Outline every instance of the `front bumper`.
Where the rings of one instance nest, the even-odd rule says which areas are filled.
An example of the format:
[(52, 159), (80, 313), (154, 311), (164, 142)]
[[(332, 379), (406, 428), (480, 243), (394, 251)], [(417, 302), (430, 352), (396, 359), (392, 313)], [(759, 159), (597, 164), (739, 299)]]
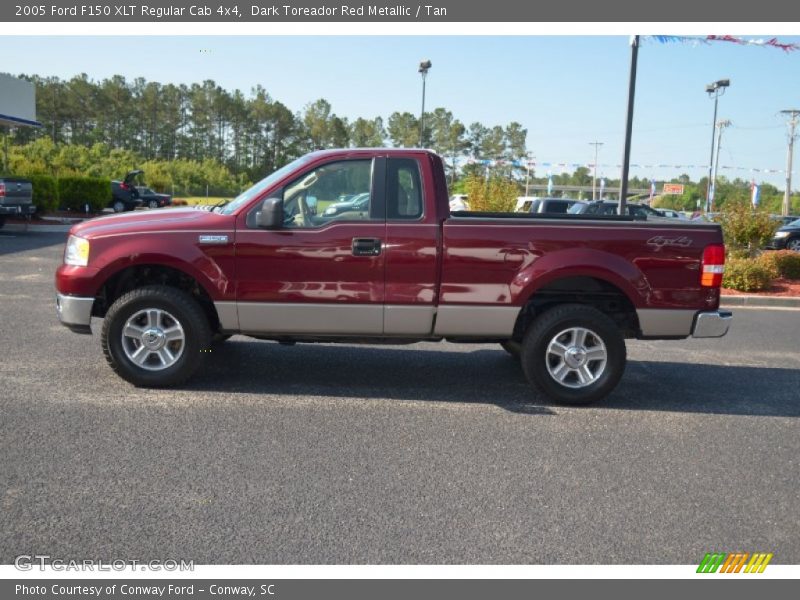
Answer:
[(74, 332), (78, 333), (91, 334), (90, 323), (94, 298), (90, 297), (67, 296), (57, 292), (56, 295), (56, 310), (60, 322)]
[(732, 312), (723, 310), (716, 310), (718, 311), (700, 312), (696, 314), (692, 330), (692, 336), (696, 338), (712, 338), (725, 336), (729, 329), (732, 319)]

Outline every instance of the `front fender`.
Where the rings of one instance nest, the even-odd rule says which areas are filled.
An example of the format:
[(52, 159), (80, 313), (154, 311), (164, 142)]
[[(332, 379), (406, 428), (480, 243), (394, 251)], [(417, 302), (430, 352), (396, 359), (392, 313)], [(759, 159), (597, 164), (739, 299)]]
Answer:
[(196, 280), (214, 301), (231, 300), (235, 298), (233, 271), (235, 258), (232, 240), (229, 245), (202, 247), (187, 240), (177, 240), (170, 234), (139, 234), (123, 239), (118, 236), (91, 239), (90, 266), (83, 269), (88, 276), (81, 277), (80, 267), (69, 267), (58, 270), (57, 285), (59, 291), (73, 295), (94, 296), (105, 282), (126, 268), (142, 265), (155, 265), (167, 267), (183, 272)]

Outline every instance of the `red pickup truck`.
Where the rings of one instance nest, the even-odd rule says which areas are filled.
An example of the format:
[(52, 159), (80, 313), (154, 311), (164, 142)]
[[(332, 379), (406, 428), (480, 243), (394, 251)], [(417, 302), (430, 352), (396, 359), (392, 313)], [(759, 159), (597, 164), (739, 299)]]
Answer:
[[(724, 336), (732, 316), (718, 307), (725, 252), (718, 224), (637, 221), (625, 216), (450, 212), (442, 159), (431, 151), (380, 149), (315, 151), (283, 167), (225, 205), (212, 208), (185, 208), (101, 217), (73, 226), (56, 279), (58, 317), (71, 330), (89, 334), (91, 317), (102, 317), (101, 341), (108, 363), (120, 376), (138, 386), (180, 385), (200, 367), (210, 347), (235, 333), (277, 342), (410, 343), (419, 341), (496, 342), (520, 359), (527, 378), (553, 399), (574, 405), (604, 398), (617, 385), (626, 364), (625, 338), (669, 339)], [(369, 194), (369, 202), (347, 200)], [(333, 201), (338, 203), (335, 211), (324, 210)]]

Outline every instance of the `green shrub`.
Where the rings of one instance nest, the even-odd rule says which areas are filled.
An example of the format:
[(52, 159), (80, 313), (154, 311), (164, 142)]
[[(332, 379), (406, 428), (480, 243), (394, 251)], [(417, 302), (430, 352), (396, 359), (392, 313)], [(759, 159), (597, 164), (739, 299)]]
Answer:
[(84, 213), (87, 203), (91, 212), (98, 212), (107, 206), (111, 198), (111, 185), (108, 179), (85, 177), (60, 177), (58, 181), (58, 195), (61, 206), (68, 209)]
[(778, 251), (766, 252), (759, 257), (759, 261), (772, 272), (774, 277), (780, 277), (788, 279), (800, 279), (800, 253), (794, 252), (790, 250), (782, 250)]
[(766, 290), (771, 286), (774, 276), (774, 272), (760, 260), (756, 259), (731, 259), (726, 261), (723, 279), (723, 287), (730, 289), (746, 292)]
[(764, 210), (752, 210), (747, 203), (727, 203), (715, 220), (721, 224), (725, 243), (728, 249), (734, 251), (746, 251), (753, 257), (757, 252), (771, 240), (775, 232), (780, 226), (780, 222), (775, 220)]
[(37, 212), (51, 212), (57, 210), (59, 205), (57, 181), (54, 177), (47, 175), (29, 175), (27, 178), (32, 181), (33, 199), (33, 203), (37, 208)]
[(474, 175), (469, 175), (466, 180), (464, 188), (469, 197), (469, 203), (471, 211), (504, 212), (513, 212), (519, 192), (515, 183), (509, 179), (494, 176), (487, 179)]

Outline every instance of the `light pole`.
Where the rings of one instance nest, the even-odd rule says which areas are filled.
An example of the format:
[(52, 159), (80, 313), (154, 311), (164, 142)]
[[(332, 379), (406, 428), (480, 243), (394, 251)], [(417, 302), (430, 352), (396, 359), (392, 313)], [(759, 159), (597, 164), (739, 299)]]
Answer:
[(722, 120), (717, 123), (718, 129), (715, 160), (714, 164), (713, 177), (711, 184), (712, 195), (711, 198), (711, 210), (714, 211), (714, 202), (717, 174), (718, 176), (719, 160), (721, 145), (722, 133), (725, 128), (731, 126), (732, 122), (729, 120)]
[(640, 35), (631, 36), (631, 56), (627, 105), (626, 118), (625, 140), (623, 152), (622, 170), (620, 181), (619, 199), (617, 211), (619, 215), (623, 215), (627, 214), (626, 203), (627, 205), (628, 182), (630, 163), (630, 154), (631, 150), (633, 117), (638, 57), (638, 50), (640, 42)]
[(796, 136), (795, 130), (797, 125), (800, 114), (800, 110), (796, 109), (790, 109), (786, 110), (782, 110), (781, 113), (789, 116), (789, 132), (786, 177), (786, 185), (782, 209), (782, 214), (786, 217), (790, 212), (791, 208), (790, 204), (791, 190), (793, 158), (793, 147)]
[(714, 110), (712, 123), (711, 152), (709, 162), (709, 168), (705, 211), (708, 212), (713, 201), (713, 187), (712, 183), (714, 159), (714, 155), (715, 137), (717, 121), (718, 101), (719, 96), (724, 94), (726, 89), (730, 84), (730, 79), (724, 79), (715, 82), (706, 86), (706, 90), (710, 100), (713, 96), (714, 102)]
[(529, 195), (529, 189), (531, 166), (536, 157), (527, 152), (525, 156), (526, 162), (526, 175), (525, 192), (525, 196), (528, 197)]
[(592, 189), (592, 200), (594, 201), (596, 198), (596, 185), (597, 171), (598, 151), (599, 147), (603, 145), (603, 142), (595, 141), (593, 142), (589, 142), (589, 145), (593, 145), (595, 148), (595, 152), (593, 168)]
[(422, 60), (419, 65), (418, 71), (421, 75), (422, 79), (422, 105), (420, 119), (420, 131), (419, 144), (420, 148), (424, 147), (424, 123), (425, 101), (426, 79), (427, 74), (432, 65), (431, 60)]

